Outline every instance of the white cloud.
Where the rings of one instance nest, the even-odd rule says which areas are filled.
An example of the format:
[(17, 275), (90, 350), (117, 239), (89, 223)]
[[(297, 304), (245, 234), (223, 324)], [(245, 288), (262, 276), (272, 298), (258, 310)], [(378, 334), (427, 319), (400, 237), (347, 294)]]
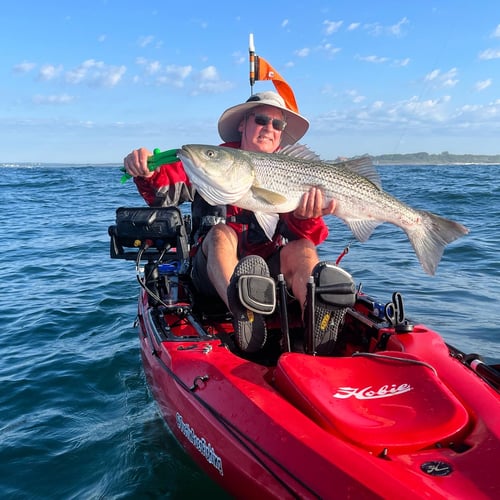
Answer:
[(321, 46), (317, 48), (327, 53), (328, 55), (332, 56), (336, 54), (341, 51), (341, 49), (337, 47), (336, 47), (329, 43), (326, 43)]
[(355, 23), (351, 23), (347, 28), (348, 31), (353, 31), (359, 28), (361, 24), (362, 23), (356, 22)]
[(458, 73), (457, 68), (453, 68), (443, 73), (440, 69), (436, 69), (425, 75), (424, 80), (428, 82), (433, 82), (435, 87), (454, 87), (459, 81), (457, 77)]
[(179, 88), (184, 86), (184, 83), (188, 76), (192, 73), (193, 69), (190, 65), (183, 66), (173, 65), (167, 65), (165, 69), (162, 73), (157, 79), (157, 83), (164, 84), (168, 84)]
[(324, 95), (331, 95), (335, 96), (336, 95), (333, 85), (327, 83), (323, 85), (320, 91), (321, 94)]
[(143, 57), (138, 57), (135, 61), (138, 65), (143, 67), (145, 72), (149, 75), (152, 75), (157, 74), (161, 71), (162, 67), (161, 63), (159, 61), (155, 60), (149, 60)]
[(244, 54), (240, 51), (235, 51), (232, 55), (234, 62), (238, 65), (243, 64), (248, 61), (248, 58), (247, 54)]
[(376, 36), (387, 35), (400, 37), (405, 35), (403, 28), (404, 25), (409, 24), (409, 21), (407, 17), (403, 17), (400, 21), (392, 25), (384, 26), (379, 23), (366, 24), (362, 27), (365, 29), (372, 35)]
[(487, 60), (496, 59), (500, 58), (500, 49), (491, 49), (491, 48), (485, 50), (479, 54), (479, 59), (483, 60)]
[(354, 90), (348, 90), (346, 93), (353, 103), (358, 104), (359, 104), (364, 101), (365, 101), (366, 97), (359, 94), (358, 91)]
[(366, 56), (359, 56), (359, 55), (355, 57), (359, 60), (367, 62), (374, 63), (378, 64), (387, 62), (389, 60), (387, 57), (383, 57), (374, 55)]
[(388, 28), (388, 32), (393, 35), (398, 36), (402, 36), (403, 34), (402, 27), (407, 24), (409, 24), (409, 20), (405, 17), (400, 20), (400, 21), (393, 25)]
[(99, 85), (103, 85), (107, 87), (113, 87), (117, 85), (125, 73), (127, 68), (123, 65), (118, 67), (110, 67), (106, 69), (106, 71), (99, 75), (98, 80)]
[(413, 120), (417, 118), (421, 120), (433, 122), (440, 122), (444, 120), (446, 115), (444, 111), (443, 106), (450, 100), (449, 96), (439, 99), (434, 99), (420, 100), (416, 95), (405, 101), (392, 104), (389, 113), (393, 116), (397, 116), (398, 112), (409, 120)]
[(397, 59), (393, 61), (393, 62), (395, 66), (404, 67), (408, 66), (410, 62), (410, 58), (407, 58), (399, 60)]
[(310, 53), (310, 49), (308, 48), (303, 48), (296, 51), (295, 50), (295, 54), (299, 57), (307, 57)]
[(322, 22), (325, 27), (325, 31), (326, 35), (330, 35), (335, 32), (337, 32), (342, 25), (344, 21), (332, 21), (326, 20)]
[[(352, 99), (354, 107), (334, 110), (317, 118), (314, 129), (321, 133), (331, 133), (337, 131), (344, 131), (353, 130), (357, 132), (369, 130), (379, 132), (383, 130), (394, 130), (394, 128), (403, 126), (414, 131), (422, 131), (444, 126), (458, 115), (458, 111), (452, 109), (450, 96), (434, 99), (421, 100), (417, 95), (410, 98), (394, 102), (387, 102), (380, 100), (369, 103), (361, 99)], [(350, 97), (359, 97), (356, 91), (350, 91)]]
[(38, 78), (43, 81), (47, 81), (52, 80), (58, 77), (61, 73), (63, 69), (61, 65), (57, 66), (46, 64), (41, 67), (39, 73)]
[[(381, 101), (375, 101), (371, 103), (351, 101), (351, 105), (346, 107), (338, 107), (339, 100), (334, 101), (338, 104), (332, 110), (316, 117), (314, 121), (313, 134), (317, 136), (328, 137), (338, 133), (347, 134), (380, 134), (389, 133), (394, 134), (394, 130), (404, 130), (406, 134), (423, 135), (427, 137), (444, 135), (457, 138), (462, 137), (464, 133), (473, 130), (481, 131), (482, 134), (496, 134), (500, 117), (500, 98), (483, 105), (475, 104), (469, 104), (454, 106), (450, 94), (436, 99), (422, 99), (417, 96), (393, 102)], [(356, 91), (351, 91), (352, 96), (356, 95)]]
[(440, 70), (439, 69), (435, 69), (426, 75), (424, 78), (425, 81), (432, 81), (436, 79), (439, 75), (440, 74)]
[(500, 38), (500, 24), (499, 24), (494, 31), (491, 36), (495, 38)]
[(154, 39), (154, 36), (150, 35), (146, 36), (143, 36), (139, 38), (137, 44), (138, 42), (139, 47), (144, 48), (153, 43)]
[[(222, 80), (216, 67), (212, 65), (207, 66), (196, 73), (191, 65), (168, 65), (162, 68), (160, 64), (141, 58), (136, 60), (138, 64), (144, 67), (149, 76), (154, 75), (154, 82), (159, 85), (166, 85), (177, 88), (188, 88), (190, 95), (209, 94), (219, 93), (229, 90), (234, 85), (230, 82)], [(192, 86), (187, 86), (189, 82)]]
[(476, 82), (475, 87), (476, 90), (480, 92), (480, 91), (484, 90), (492, 85), (492, 79), (490, 78), (488, 79)]
[(13, 69), (15, 73), (27, 73), (31, 71), (36, 67), (35, 63), (25, 61), (16, 65), (15, 65)]
[(484, 105), (463, 105), (458, 111), (458, 117), (460, 121), (466, 123), (470, 127), (481, 127), (487, 124), (491, 124), (496, 128), (500, 114), (500, 101), (497, 100)]
[[(37, 79), (41, 81), (48, 82), (62, 78), (67, 83), (73, 85), (85, 84), (90, 86), (105, 87), (113, 87), (119, 83), (126, 71), (126, 66), (114, 66), (108, 65), (101, 61), (97, 61), (93, 59), (88, 59), (73, 69), (65, 71), (62, 65), (45, 64), (41, 66), (38, 72)], [(27, 62), (23, 62), (14, 67), (14, 71), (18, 73), (27, 73), (35, 68), (35, 64)]]
[(201, 70), (197, 76), (196, 79), (198, 82), (197, 88), (192, 93), (196, 95), (200, 93), (211, 93), (209, 94), (220, 93), (226, 91), (233, 87), (232, 83), (228, 81), (223, 81), (220, 77), (218, 71), (215, 66), (211, 65)]
[(126, 66), (110, 66), (101, 61), (97, 61), (93, 59), (90, 59), (85, 61), (73, 70), (66, 72), (65, 77), (66, 82), (77, 85), (78, 84), (86, 84), (90, 86), (107, 87), (113, 87), (117, 85), (126, 71)]
[(156, 74), (161, 70), (161, 63), (158, 61), (150, 61), (145, 65), (145, 69), (147, 73), (151, 75)]
[(87, 76), (89, 71), (92, 67), (97, 67), (101, 64), (93, 60), (87, 60), (80, 65), (74, 69), (67, 72), (66, 75), (66, 80), (68, 83), (77, 84), (81, 83)]
[(205, 68), (200, 71), (200, 79), (206, 81), (213, 81), (218, 80), (219, 76), (216, 67), (212, 65)]
[(390, 62), (393, 66), (398, 67), (403, 67), (407, 66), (410, 62), (410, 58), (401, 59), (397, 59), (391, 60), (389, 57), (373, 55), (365, 56), (358, 55), (355, 56), (355, 59), (366, 62), (376, 64), (381, 64)]
[(72, 102), (76, 99), (72, 96), (65, 94), (60, 95), (50, 95), (46, 96), (42, 95), (37, 95), (33, 97), (33, 102), (36, 104), (67, 104)]
[(442, 85), (444, 87), (453, 87), (457, 84), (459, 80), (457, 79), (448, 78), (448, 79), (443, 80)]

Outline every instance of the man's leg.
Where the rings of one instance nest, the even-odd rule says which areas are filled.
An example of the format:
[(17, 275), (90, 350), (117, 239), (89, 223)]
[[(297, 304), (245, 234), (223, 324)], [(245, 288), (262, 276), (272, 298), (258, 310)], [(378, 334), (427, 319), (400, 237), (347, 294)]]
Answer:
[(211, 229), (205, 237), (202, 244), (202, 250), (207, 258), (207, 270), (209, 278), (217, 292), (226, 305), (229, 307), (227, 294), (227, 290), (231, 277), (238, 262), (237, 253), (237, 247), (238, 241), (237, 236), (234, 230), (225, 224), (219, 224), (211, 228)]
[(291, 241), (281, 249), (280, 256), (280, 269), (288, 286), (291, 290), (303, 309), (305, 304), (307, 291), (307, 283), (315, 266), (319, 260), (315, 245), (308, 240), (304, 239)]
[[(238, 262), (237, 251), (238, 240), (236, 232), (231, 228), (222, 223), (213, 227), (204, 239), (202, 249), (207, 258), (207, 274), (219, 296), (223, 299), (233, 316), (236, 343), (241, 350), (249, 353), (259, 351), (263, 346), (267, 337), (266, 323), (263, 315), (248, 309), (241, 303), (237, 287), (240, 279), (245, 275), (269, 277), (269, 272), (266, 262), (261, 257), (253, 256), (247, 256)], [(262, 298), (255, 290), (251, 290), (251, 296), (259, 302)], [(274, 292), (271, 300), (275, 301)], [(261, 289), (257, 284), (257, 291)], [(268, 287), (263, 287), (268, 291)]]
[[(337, 267), (331, 264), (331, 268), (325, 266), (326, 280), (332, 279), (332, 284), (343, 284), (347, 290), (352, 284), (352, 293), (348, 293), (337, 298), (341, 301), (337, 304), (333, 304), (330, 296), (330, 302), (326, 302), (320, 297), (316, 297), (314, 309), (314, 316), (315, 320), (311, 334), (313, 339), (313, 352), (322, 355), (331, 354), (334, 350), (338, 334), (341, 327), (348, 306), (353, 305), (349, 302), (355, 300), (354, 283), (349, 274), (342, 270), (334, 271)], [(281, 251), (281, 270), (289, 287), (291, 287), (294, 295), (301, 305), (305, 321), (307, 325), (308, 312), (304, 310), (306, 304), (307, 288), (307, 283), (311, 275), (316, 274), (318, 279), (323, 268), (315, 268), (319, 261), (315, 247), (309, 240), (295, 240), (284, 246)]]

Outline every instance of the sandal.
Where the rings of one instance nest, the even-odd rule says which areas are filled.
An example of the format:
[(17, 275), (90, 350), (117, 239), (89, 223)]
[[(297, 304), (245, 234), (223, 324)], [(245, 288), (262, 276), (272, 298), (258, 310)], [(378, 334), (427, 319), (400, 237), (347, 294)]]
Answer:
[(275, 282), (270, 276), (267, 264), (261, 256), (251, 255), (241, 259), (235, 268), (227, 291), (229, 308), (233, 316), (235, 339), (237, 345), (242, 351), (250, 353), (256, 352), (264, 346), (267, 336), (266, 324), (264, 316), (274, 313), (276, 303)]
[(356, 298), (355, 284), (349, 273), (332, 263), (323, 261), (318, 263), (313, 270), (312, 274), (317, 288), (323, 287), (323, 292), (317, 293), (314, 303), (314, 327), (313, 331), (314, 347), (314, 353), (320, 355), (328, 355), (333, 353), (337, 340), (338, 335), (343, 325), (343, 320), (348, 308), (354, 305)]

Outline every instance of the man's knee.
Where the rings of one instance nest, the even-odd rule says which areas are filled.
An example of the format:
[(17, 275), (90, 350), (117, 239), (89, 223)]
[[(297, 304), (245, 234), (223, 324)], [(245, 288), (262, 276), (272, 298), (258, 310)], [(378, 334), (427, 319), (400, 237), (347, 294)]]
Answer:
[(319, 260), (315, 245), (310, 241), (306, 239), (300, 239), (288, 243), (282, 248), (280, 256), (280, 269), (283, 274), (288, 285), (297, 293), (297, 286), (305, 286), (305, 280)]
[(286, 268), (289, 267), (295, 268), (300, 262), (309, 261), (309, 262), (318, 260), (318, 256), (315, 245), (310, 240), (304, 239), (295, 240), (288, 243), (281, 249), (281, 266)]
[(202, 247), (206, 256), (213, 249), (222, 246), (233, 245), (236, 249), (237, 243), (237, 236), (235, 231), (230, 227), (225, 224), (217, 224), (211, 228), (205, 237), (203, 241)]

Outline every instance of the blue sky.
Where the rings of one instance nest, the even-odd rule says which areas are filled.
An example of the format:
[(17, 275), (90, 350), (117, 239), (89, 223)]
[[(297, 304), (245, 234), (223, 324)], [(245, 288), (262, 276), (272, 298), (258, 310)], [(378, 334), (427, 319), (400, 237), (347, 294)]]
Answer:
[[(378, 1), (310, 1), (234, 2), (146, 0), (9, 1), (2, 6), (0, 98), (0, 162), (120, 163), (127, 152), (137, 147), (169, 149), (188, 143), (218, 144), (217, 120), (224, 109), (247, 99), (250, 93), (248, 78), (248, 35), (253, 32), (257, 54), (266, 59), (292, 86), (301, 112), (311, 121), (311, 129), (302, 141), (326, 159), (363, 154), (422, 152), (500, 154), (500, 5), (497, 0), (469, 1), (462, 0)], [(255, 92), (274, 88), (270, 82), (256, 82)]]

